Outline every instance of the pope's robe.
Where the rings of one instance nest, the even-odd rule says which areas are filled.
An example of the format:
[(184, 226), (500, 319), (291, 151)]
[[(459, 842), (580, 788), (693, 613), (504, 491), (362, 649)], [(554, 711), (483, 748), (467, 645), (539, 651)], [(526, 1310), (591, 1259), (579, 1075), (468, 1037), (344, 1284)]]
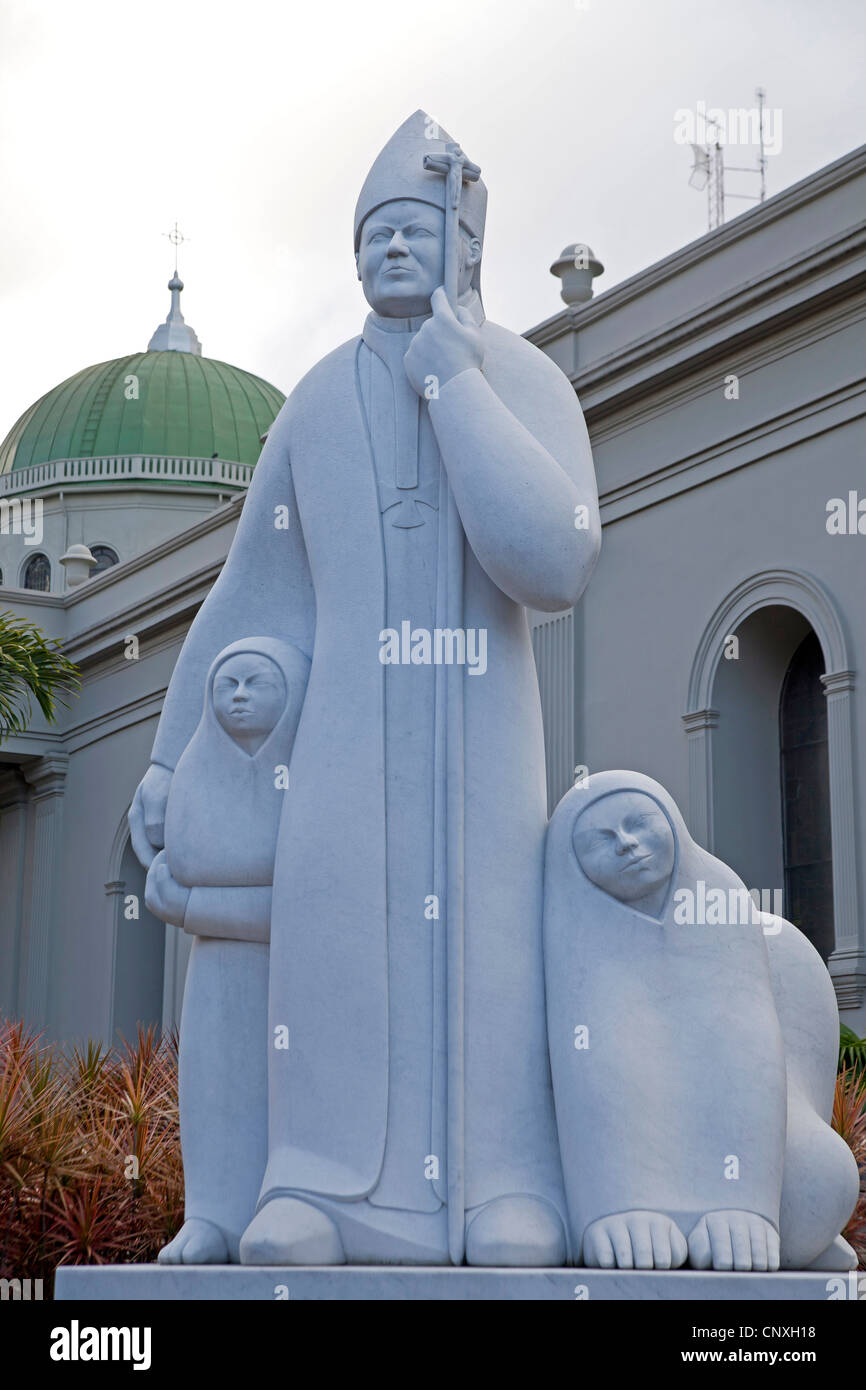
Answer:
[[(422, 820), (406, 828), (392, 803), (399, 762), (387, 741), (407, 712), (380, 656), (380, 635), (400, 607), (393, 585), (401, 564), (383, 495), (370, 420), (369, 349), (359, 337), (322, 359), (294, 389), (269, 433), (224, 570), (192, 626), (171, 683), (153, 754), (154, 761), (173, 768), (190, 735), (208, 664), (226, 642), (254, 631), (297, 642), (312, 659), (306, 699), (295, 741), (277, 851), (271, 923), (269, 1161), (262, 1193), (305, 1192), (334, 1198), (415, 1201), (417, 1165), (427, 1154), (396, 1155), (388, 1146), (388, 1123), (415, 1143), (428, 1132), (441, 1176), (420, 1190), (445, 1198), (443, 917), (429, 921), (415, 898), (426, 879), (426, 860), (400, 884), (393, 846), (427, 844), (430, 800), (415, 783), (401, 804)], [(487, 633), (487, 670), (464, 678), (465, 764), (465, 1203), (468, 1210), (504, 1194), (532, 1193), (564, 1210), (547, 1053), (541, 942), (542, 864), (546, 820), (543, 730), (526, 607), (562, 611), (576, 603), (598, 556), (596, 487), (587, 433), (573, 390), (556, 365), (524, 339), (483, 320), (484, 365), (449, 379), (423, 407), (465, 529), (464, 627)], [(413, 932), (423, 950), (413, 982), (392, 1002), (394, 952), (407, 951)], [(432, 1032), (428, 1120), (412, 1110), (409, 1094)], [(404, 907), (399, 924), (388, 911), (389, 887)], [(288, 1030), (289, 1047), (273, 1046), (276, 1029)], [(396, 1065), (409, 1080), (409, 1087), (393, 1087)], [(406, 1009), (414, 996), (423, 1005), (409, 1023)], [(414, 767), (430, 758), (423, 735)], [(587, 507), (588, 530), (575, 519)]]
[[(443, 916), (424, 915), (434, 888), (435, 672), (432, 663), (397, 661), (384, 664), (384, 706), (388, 976), (388, 1107), (384, 1161), (371, 1201), (375, 1205), (432, 1213), (442, 1205), (444, 1161), (438, 1175), (431, 1160), (444, 1154), (445, 1119), (444, 1050), (445, 1017)], [(369, 314), (358, 356), (359, 386), (379, 493), (386, 586), (385, 632), (433, 633), (436, 615), (439, 541), (438, 511), (442, 465), (429, 416), (407, 378), (402, 359), (421, 320), (384, 318)]]

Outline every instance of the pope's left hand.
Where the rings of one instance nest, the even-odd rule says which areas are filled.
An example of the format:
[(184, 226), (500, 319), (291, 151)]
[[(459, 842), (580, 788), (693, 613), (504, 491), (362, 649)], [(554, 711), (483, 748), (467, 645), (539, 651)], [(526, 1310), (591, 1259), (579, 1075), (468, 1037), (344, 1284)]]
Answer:
[(434, 292), (431, 299), (432, 317), (426, 321), (415, 335), (404, 357), (404, 366), (411, 385), (419, 395), (429, 399), (435, 399), (442, 387), (453, 377), (469, 369), (481, 367), (485, 358), (481, 332), (467, 309), (459, 305), (456, 316), (449, 303), (444, 288), (440, 286)]

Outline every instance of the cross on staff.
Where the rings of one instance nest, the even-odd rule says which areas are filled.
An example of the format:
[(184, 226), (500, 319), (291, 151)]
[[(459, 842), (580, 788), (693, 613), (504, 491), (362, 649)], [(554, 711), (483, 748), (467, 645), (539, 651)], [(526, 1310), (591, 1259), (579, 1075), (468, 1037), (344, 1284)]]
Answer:
[(480, 167), (470, 162), (456, 142), (447, 143), (444, 152), (424, 155), (423, 168), (442, 174), (446, 179), (444, 218), (444, 286), (451, 308), (456, 311), (458, 292), (458, 274), (459, 210), (463, 183), (477, 181), (480, 176)]
[(177, 277), (178, 271), (178, 247), (186, 241), (192, 239), (184, 235), (180, 231), (176, 220), (171, 231), (161, 234), (167, 237), (175, 248), (175, 261), (174, 272)]

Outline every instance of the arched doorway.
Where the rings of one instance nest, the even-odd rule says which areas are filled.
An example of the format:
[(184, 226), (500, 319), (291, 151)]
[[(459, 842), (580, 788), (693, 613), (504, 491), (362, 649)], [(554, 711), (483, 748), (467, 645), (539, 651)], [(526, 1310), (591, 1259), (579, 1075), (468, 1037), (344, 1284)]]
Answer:
[[(710, 616), (696, 645), (682, 722), (688, 746), (688, 819), (694, 837), (709, 850), (727, 860), (751, 887), (778, 888), (780, 898), (791, 900), (796, 891), (789, 870), (813, 865), (812, 877), (827, 882), (827, 859), (823, 850), (814, 859), (800, 858), (785, 821), (790, 808), (783, 811), (782, 732), (782, 689), (799, 648), (809, 637), (818, 637), (823, 673), (819, 673), (816, 646), (806, 647), (796, 665), (787, 693), (793, 700), (794, 678), (811, 681), (810, 701), (817, 701), (813, 676), (819, 676), (827, 721), (827, 750), (831, 834), (832, 905), (825, 887), (809, 910), (813, 925), (810, 928), (804, 910), (791, 901), (788, 913), (803, 911), (804, 925), (824, 953), (829, 949), (828, 965), (842, 1012), (860, 1011), (866, 982), (866, 926), (859, 910), (860, 848), (857, 767), (854, 743), (856, 679), (848, 643), (835, 600), (817, 579), (803, 571), (772, 568), (746, 577), (721, 600)], [(820, 811), (826, 837), (826, 810)], [(819, 753), (799, 755), (801, 761)]]
[(713, 741), (713, 795), (714, 853), (733, 867), (750, 889), (758, 889), (771, 909), (785, 913), (786, 855), (780, 727), (780, 698), (794, 654), (814, 634), (804, 615), (789, 607), (773, 604), (751, 613), (726, 638), (725, 650), (716, 670), (711, 701), (719, 719)]
[(803, 615), (790, 607), (771, 605), (750, 614), (728, 638), (729, 658), (720, 661), (713, 689), (713, 705), (719, 715), (713, 751), (715, 852), (738, 872), (748, 886), (767, 894), (766, 905), (802, 929), (827, 961), (834, 948), (833, 876), (828, 746), (827, 702), (822, 681), (826, 665), (819, 639)]

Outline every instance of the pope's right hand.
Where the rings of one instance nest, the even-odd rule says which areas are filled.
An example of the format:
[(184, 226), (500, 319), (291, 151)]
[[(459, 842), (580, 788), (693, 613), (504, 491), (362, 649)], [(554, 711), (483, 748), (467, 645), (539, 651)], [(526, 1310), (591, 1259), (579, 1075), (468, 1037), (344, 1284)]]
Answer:
[(152, 764), (137, 788), (128, 816), (132, 845), (138, 859), (145, 868), (149, 868), (157, 853), (164, 845), (164, 825), (167, 801), (173, 773), (159, 764)]

